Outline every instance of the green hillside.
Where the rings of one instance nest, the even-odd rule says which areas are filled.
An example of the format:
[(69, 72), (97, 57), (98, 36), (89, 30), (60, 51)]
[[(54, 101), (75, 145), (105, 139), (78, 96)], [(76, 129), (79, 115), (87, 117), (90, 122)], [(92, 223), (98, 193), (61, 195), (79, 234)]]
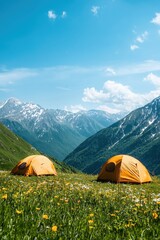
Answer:
[[(36, 154), (42, 154), (39, 152), (29, 144), (19, 137), (12, 132), (7, 128), (4, 125), (0, 124), (0, 170), (10, 170), (16, 165), (19, 160), (24, 158), (29, 155)], [(78, 172), (72, 167), (71, 167), (64, 163), (49, 157), (54, 163), (57, 171), (64, 172)]]
[(39, 152), (29, 144), (27, 143), (22, 139), (13, 133), (11, 131), (1, 124), (0, 125), (0, 169), (3, 170), (8, 170), (12, 169), (19, 160), (31, 154), (39, 154)]

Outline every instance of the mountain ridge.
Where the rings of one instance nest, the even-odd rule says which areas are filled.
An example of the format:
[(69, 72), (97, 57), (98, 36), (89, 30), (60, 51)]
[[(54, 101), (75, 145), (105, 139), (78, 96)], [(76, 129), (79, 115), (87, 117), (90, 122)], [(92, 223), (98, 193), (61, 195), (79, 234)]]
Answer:
[(160, 174), (160, 159), (159, 161), (160, 147), (160, 96), (148, 104), (143, 107), (137, 109), (133, 111), (123, 118), (110, 126), (106, 128), (101, 130), (87, 139), (82, 143), (72, 152), (63, 160), (70, 165), (75, 166), (79, 169), (87, 173), (98, 173), (100, 167), (106, 160), (114, 155), (121, 154), (128, 154), (140, 159), (152, 173)]
[(82, 142), (87, 138), (92, 135), (96, 132), (103, 128), (110, 125), (122, 116), (120, 115), (114, 115), (98, 110), (94, 110), (84, 111), (76, 113), (72, 113), (64, 110), (55, 109), (45, 109), (38, 105), (33, 103), (24, 103), (17, 99), (11, 98), (6, 101), (0, 105), (0, 121), (11, 130), (18, 135), (38, 149), (40, 151), (44, 153), (54, 157), (59, 160), (62, 160)]

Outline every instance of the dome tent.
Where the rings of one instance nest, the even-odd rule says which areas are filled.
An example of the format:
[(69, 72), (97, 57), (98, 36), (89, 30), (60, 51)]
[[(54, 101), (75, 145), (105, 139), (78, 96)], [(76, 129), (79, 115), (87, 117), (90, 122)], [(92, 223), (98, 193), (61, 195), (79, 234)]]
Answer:
[(121, 183), (140, 183), (151, 182), (152, 180), (148, 171), (144, 165), (138, 160), (135, 158), (128, 155), (117, 155), (112, 157), (107, 161), (106, 161), (102, 167), (97, 179), (99, 181), (103, 181)]
[(33, 175), (39, 176), (40, 175), (57, 175), (56, 169), (55, 169), (54, 165), (51, 160), (50, 160), (46, 157), (42, 155), (32, 155), (25, 158), (18, 162), (18, 164), (12, 169), (11, 174), (20, 175), (28, 176)]

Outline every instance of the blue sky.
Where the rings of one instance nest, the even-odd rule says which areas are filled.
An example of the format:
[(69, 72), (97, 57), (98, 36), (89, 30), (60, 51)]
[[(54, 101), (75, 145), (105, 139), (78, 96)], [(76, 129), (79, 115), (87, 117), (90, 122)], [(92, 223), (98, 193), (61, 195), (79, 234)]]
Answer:
[(156, 97), (160, 95), (160, 4), (159, 0), (101, 0), (97, 1), (91, 0), (41, 0), (37, 1), (29, 0), (25, 1), (19, 0), (6, 0), (0, 2), (0, 101), (2, 102), (11, 97), (15, 97), (25, 102), (32, 102), (40, 105), (45, 108), (62, 109), (73, 111), (95, 109), (101, 109), (111, 112), (130, 111), (147, 103)]

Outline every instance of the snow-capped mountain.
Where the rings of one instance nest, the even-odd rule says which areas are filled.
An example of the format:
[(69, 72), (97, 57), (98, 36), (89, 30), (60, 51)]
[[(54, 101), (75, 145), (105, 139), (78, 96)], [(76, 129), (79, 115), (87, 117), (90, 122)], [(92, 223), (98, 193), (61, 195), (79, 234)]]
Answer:
[(87, 138), (101, 129), (106, 127), (118, 120), (116, 119), (121, 117), (117, 115), (112, 115), (102, 111), (98, 111), (94, 110), (75, 113), (57, 109), (45, 109), (40, 106), (33, 103), (26, 103), (14, 98), (12, 98), (7, 100), (7, 101), (0, 105), (0, 121), (4, 124), (11, 130), (18, 135), (23, 138), (35, 147), (40, 151), (61, 160)]
[(69, 164), (85, 172), (90, 173), (95, 173), (99, 172), (101, 166), (106, 160), (114, 155), (119, 154), (129, 154), (140, 159), (152, 173), (160, 174), (160, 96), (147, 105), (132, 112), (119, 121), (110, 126), (106, 128), (101, 130), (86, 140), (76, 148), (73, 152), (68, 155), (64, 161)]

